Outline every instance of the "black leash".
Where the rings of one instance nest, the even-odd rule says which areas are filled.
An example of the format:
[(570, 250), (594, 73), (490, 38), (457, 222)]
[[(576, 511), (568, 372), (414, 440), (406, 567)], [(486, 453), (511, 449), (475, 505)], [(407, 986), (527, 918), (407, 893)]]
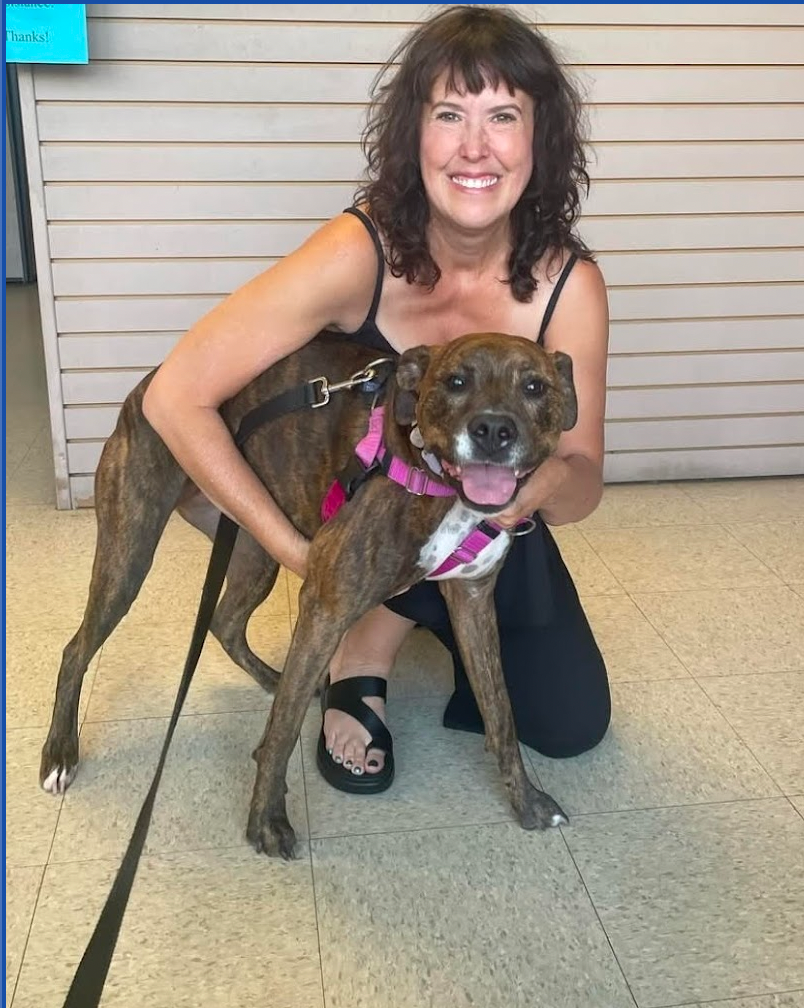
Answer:
[[(64, 1008), (98, 1008), (147, 835), (158, 789), (169, 748), (220, 594), (240, 526), (225, 515), (221, 515), (216, 532), (192, 637), (176, 699), (153, 780), (139, 814), (131, 837), (109, 895), (68, 990)], [(392, 359), (384, 358), (370, 363), (362, 370), (343, 382), (331, 384), (322, 376), (287, 391), (256, 407), (243, 418), (234, 439), (238, 449), (264, 423), (300, 409), (325, 406), (333, 392), (354, 388), (377, 396), (391, 372)]]

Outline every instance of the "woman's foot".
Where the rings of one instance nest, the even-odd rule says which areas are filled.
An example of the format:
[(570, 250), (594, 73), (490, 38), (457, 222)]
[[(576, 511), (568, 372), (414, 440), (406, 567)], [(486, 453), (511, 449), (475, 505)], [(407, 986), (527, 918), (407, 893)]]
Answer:
[[(323, 729), (326, 750), (333, 762), (344, 767), (355, 775), (379, 773), (384, 768), (386, 753), (382, 748), (367, 748), (374, 734), (355, 717), (336, 707), (327, 707), (324, 714)], [(387, 727), (384, 696), (363, 694), (361, 689), (361, 700), (379, 719)], [(357, 672), (351, 669), (349, 675), (343, 675), (338, 679), (331, 674), (329, 688), (338, 682), (368, 675), (387, 681), (385, 675), (369, 670)]]
[(344, 790), (381, 790), (388, 786), (393, 775), (392, 740), (387, 730), (385, 704), (387, 678), (403, 640), (414, 624), (382, 606), (368, 612), (344, 637), (331, 663), (329, 681), (322, 696), (323, 724), (319, 747), (318, 761), (321, 772), (331, 784)]

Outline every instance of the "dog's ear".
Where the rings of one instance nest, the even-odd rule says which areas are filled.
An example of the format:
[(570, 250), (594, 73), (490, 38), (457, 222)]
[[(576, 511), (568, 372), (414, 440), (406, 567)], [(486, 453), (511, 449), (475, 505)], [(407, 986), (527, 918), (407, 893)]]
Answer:
[(573, 366), (571, 356), (557, 350), (553, 355), (554, 362), (559, 378), (560, 386), (564, 399), (564, 407), (563, 430), (570, 430), (577, 423), (577, 400), (573, 378)]
[(395, 376), (396, 388), (394, 399), (394, 416), (399, 425), (408, 425), (414, 423), (416, 416), (416, 407), (419, 386), (430, 360), (430, 348), (423, 346), (419, 346), (406, 351), (401, 356), (398, 363)]

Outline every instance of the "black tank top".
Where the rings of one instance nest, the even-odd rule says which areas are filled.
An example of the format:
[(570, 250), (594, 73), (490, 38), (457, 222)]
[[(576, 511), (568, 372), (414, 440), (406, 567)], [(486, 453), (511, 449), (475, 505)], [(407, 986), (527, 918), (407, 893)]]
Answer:
[[(515, 538), (500, 572), (495, 589), (495, 604), (500, 628), (518, 628), (541, 626), (551, 623), (555, 617), (553, 584), (563, 564), (550, 531), (537, 513), (537, 526), (530, 535)], [(375, 226), (369, 217), (357, 208), (349, 207), (345, 212), (353, 214), (363, 222), (374, 242), (377, 253), (378, 267), (373, 299), (367, 316), (359, 329), (352, 333), (332, 333), (337, 337), (360, 343), (383, 353), (398, 356), (398, 352), (388, 342), (376, 324), (376, 316), (382, 291), (385, 267), (384, 250)], [(443, 600), (435, 582), (421, 582), (408, 591), (386, 603), (390, 608), (423, 625), (430, 625), (430, 620), (423, 614), (427, 611), (445, 612)], [(537, 340), (541, 345), (562, 289), (577, 259), (574, 252), (567, 261), (550, 297), (540, 328)]]
[[(358, 208), (350, 207), (343, 212), (352, 214), (361, 220), (373, 240), (377, 254), (377, 275), (372, 302), (364, 322), (355, 332), (341, 334), (346, 338), (386, 353), (397, 354), (377, 326), (376, 316), (382, 292), (385, 268), (385, 259), (384, 252), (378, 232), (371, 218)], [(577, 255), (572, 253), (565, 264), (552, 292), (545, 311), (536, 342), (542, 344), (557, 303), (564, 285), (577, 260)]]

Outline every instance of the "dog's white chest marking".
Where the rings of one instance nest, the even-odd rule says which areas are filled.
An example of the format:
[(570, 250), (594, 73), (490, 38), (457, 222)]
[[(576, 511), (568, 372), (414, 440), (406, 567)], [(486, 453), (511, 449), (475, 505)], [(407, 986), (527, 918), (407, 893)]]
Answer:
[[(456, 502), (444, 517), (436, 530), (424, 545), (419, 556), (419, 564), (428, 573), (437, 570), (441, 565), (467, 537), (482, 519), (490, 516), (469, 509), (461, 502)], [(459, 565), (452, 570), (437, 577), (427, 577), (426, 580), (442, 580), (450, 578), (480, 578), (490, 571), (503, 557), (510, 545), (510, 536), (506, 533), (501, 533), (478, 554), (477, 558), (469, 563)]]

